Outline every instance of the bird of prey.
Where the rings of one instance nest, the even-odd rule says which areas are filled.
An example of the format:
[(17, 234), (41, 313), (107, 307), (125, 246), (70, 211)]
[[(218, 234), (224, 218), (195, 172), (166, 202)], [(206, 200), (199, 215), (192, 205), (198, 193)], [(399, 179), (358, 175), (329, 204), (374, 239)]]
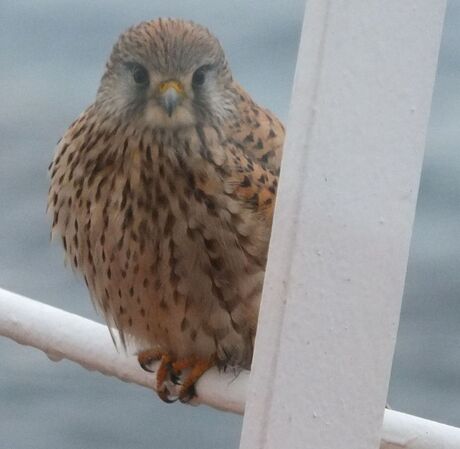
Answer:
[[(118, 329), (118, 344), (136, 351), (140, 363), (146, 369), (153, 360), (160, 360), (156, 376), (156, 389), (161, 399), (187, 401), (194, 396), (194, 383), (210, 366), (250, 368), (273, 214), (284, 134), (283, 126), (272, 113), (256, 104), (233, 77), (219, 41), (205, 28), (187, 20), (158, 19), (138, 24), (122, 34), (113, 48), (94, 101), (67, 130), (58, 145), (50, 170), (51, 181), (48, 208), (52, 221), (52, 234), (60, 236), (68, 260), (83, 276), (93, 301), (111, 328)], [(178, 393), (172, 396), (171, 379), (179, 383)]]

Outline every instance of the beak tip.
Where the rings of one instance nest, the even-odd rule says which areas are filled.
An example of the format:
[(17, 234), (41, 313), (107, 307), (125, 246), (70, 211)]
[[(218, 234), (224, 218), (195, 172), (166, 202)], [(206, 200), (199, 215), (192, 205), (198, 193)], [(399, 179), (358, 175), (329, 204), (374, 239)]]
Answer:
[(161, 92), (162, 103), (167, 115), (171, 118), (177, 106), (181, 103), (182, 99), (182, 91), (178, 89), (177, 85), (173, 85)]

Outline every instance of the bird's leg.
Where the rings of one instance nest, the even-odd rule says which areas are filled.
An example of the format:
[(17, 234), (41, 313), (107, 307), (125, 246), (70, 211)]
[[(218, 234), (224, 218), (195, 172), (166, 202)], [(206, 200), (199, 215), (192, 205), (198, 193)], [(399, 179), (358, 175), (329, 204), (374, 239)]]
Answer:
[(150, 349), (150, 350), (141, 351), (138, 355), (138, 361), (143, 369), (149, 372), (153, 372), (150, 368), (150, 364), (155, 361), (160, 361), (160, 364), (156, 373), (156, 388), (158, 396), (165, 402), (170, 403), (175, 401), (176, 399), (173, 400), (169, 398), (170, 392), (166, 386), (165, 383), (171, 373), (172, 364), (170, 355), (157, 350)]
[(185, 377), (179, 391), (179, 400), (184, 403), (189, 402), (196, 395), (195, 390), (195, 384), (202, 375), (210, 368), (216, 364), (215, 355), (214, 355), (209, 358), (200, 358), (193, 356), (178, 360), (171, 365), (173, 375), (179, 377), (183, 370), (189, 369), (190, 370)]

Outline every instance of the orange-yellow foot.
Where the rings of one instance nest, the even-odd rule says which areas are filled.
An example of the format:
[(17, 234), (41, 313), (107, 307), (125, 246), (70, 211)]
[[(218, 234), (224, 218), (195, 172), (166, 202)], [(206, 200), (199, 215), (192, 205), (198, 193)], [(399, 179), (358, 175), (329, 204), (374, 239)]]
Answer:
[(171, 364), (172, 371), (172, 375), (177, 379), (181, 378), (182, 371), (187, 371), (187, 372), (182, 381), (178, 396), (178, 398), (181, 402), (186, 403), (193, 399), (196, 396), (195, 385), (201, 376), (210, 368), (215, 365), (216, 361), (215, 356), (205, 359), (200, 358), (193, 356), (177, 360)]
[(177, 399), (170, 399), (170, 392), (165, 383), (171, 377), (171, 357), (167, 354), (157, 350), (147, 350), (139, 352), (138, 356), (138, 361), (143, 369), (149, 372), (154, 372), (151, 368), (151, 364), (156, 361), (161, 361), (156, 374), (156, 390), (158, 395), (163, 401), (168, 403), (175, 402)]
[[(187, 403), (196, 396), (195, 389), (195, 384), (202, 375), (210, 368), (215, 365), (216, 361), (215, 355), (205, 359), (193, 356), (173, 361), (169, 354), (156, 350), (145, 350), (138, 353), (138, 361), (142, 368), (149, 372), (154, 372), (151, 368), (152, 362), (161, 361), (156, 373), (156, 388), (158, 396), (165, 402), (170, 403), (175, 402), (178, 398), (182, 403)], [(171, 393), (166, 384), (167, 382), (171, 382), (176, 385), (180, 385), (179, 391), (177, 397), (171, 396)]]

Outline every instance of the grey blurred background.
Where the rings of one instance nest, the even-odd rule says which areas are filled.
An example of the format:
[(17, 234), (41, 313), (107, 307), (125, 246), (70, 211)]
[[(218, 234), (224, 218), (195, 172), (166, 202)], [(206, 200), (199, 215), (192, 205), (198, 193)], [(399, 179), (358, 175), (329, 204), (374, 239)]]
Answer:
[[(74, 118), (93, 100), (106, 58), (119, 33), (136, 22), (160, 16), (172, 16), (192, 19), (209, 27), (221, 39), (236, 77), (258, 100), (286, 121), (304, 6), (304, 0), (291, 0), (284, 2), (250, 1), (120, 1), (35, 1), (0, 1), (0, 207), (0, 286), (93, 319), (97, 319), (80, 280), (62, 266), (62, 249), (49, 243), (49, 224), (44, 214), (48, 182), (47, 169), (57, 140)], [(428, 137), (427, 149), (410, 256), (407, 281), (391, 384), (389, 401), (393, 408), (460, 427), (460, 130), (460, 1), (451, 1), (448, 6)], [(148, 390), (89, 372), (69, 362), (54, 363), (41, 353), (0, 338), (0, 449), (136, 448), (229, 449), (238, 447), (241, 418), (202, 407), (196, 408), (163, 404)]]

